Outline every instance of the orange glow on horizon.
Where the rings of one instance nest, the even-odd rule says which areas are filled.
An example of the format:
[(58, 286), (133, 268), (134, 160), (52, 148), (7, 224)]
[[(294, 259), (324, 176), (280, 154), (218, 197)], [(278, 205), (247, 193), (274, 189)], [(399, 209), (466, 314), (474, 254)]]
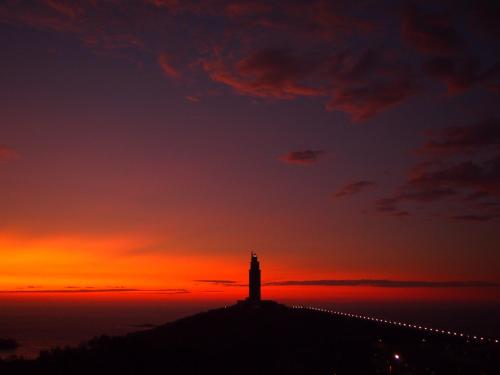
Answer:
[[(225, 256), (221, 254), (197, 254), (193, 252), (189, 255), (179, 252), (165, 250), (145, 251), (152, 242), (137, 236), (106, 236), (89, 238), (80, 236), (46, 237), (27, 239), (19, 235), (3, 233), (0, 237), (0, 299), (89, 300), (96, 301), (109, 299), (117, 301), (148, 300), (160, 300), (185, 301), (194, 300), (233, 301), (247, 297), (248, 254)], [(500, 301), (498, 288), (393, 288), (361, 286), (263, 286), (263, 298), (279, 300), (395, 300), (399, 301), (414, 300), (479, 300)], [(356, 279), (364, 277), (356, 274), (340, 274), (332, 275), (325, 272), (313, 272), (293, 264), (285, 269), (276, 255), (263, 259), (263, 282), (282, 280), (304, 280), (336, 278)], [(228, 280), (232, 283), (203, 282), (198, 280)]]

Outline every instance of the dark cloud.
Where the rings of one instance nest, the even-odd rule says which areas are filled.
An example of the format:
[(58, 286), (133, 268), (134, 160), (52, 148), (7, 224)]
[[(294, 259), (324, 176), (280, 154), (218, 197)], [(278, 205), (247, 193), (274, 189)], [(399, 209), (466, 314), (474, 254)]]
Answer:
[(166, 294), (178, 294), (189, 293), (189, 291), (185, 289), (148, 289), (126, 288), (95, 288), (91, 287), (83, 288), (68, 287), (65, 289), (32, 289), (4, 290), (0, 290), (0, 293), (8, 294), (13, 293), (78, 293), (97, 293), (120, 292), (118, 293), (127, 292), (146, 292)]
[(448, 93), (453, 94), (461, 93), (475, 85), (483, 85), (493, 90), (498, 83), (497, 81), (500, 77), (500, 62), (496, 62), (485, 69), (479, 60), (474, 58), (454, 59), (446, 57), (437, 57), (428, 61), (423, 64), (423, 70), (428, 76), (444, 83), (447, 87)]
[(409, 97), (417, 93), (418, 89), (414, 81), (409, 77), (402, 77), (402, 79), (397, 78), (388, 80), (387, 82), (375, 82), (356, 87), (343, 87), (335, 90), (332, 99), (328, 104), (326, 108), (329, 110), (335, 110), (344, 112), (349, 114), (354, 121), (362, 121), (373, 117), (379, 113), (392, 107), (400, 103)]
[(0, 20), (6, 23), (16, 24), (20, 23), (34, 28), (59, 32), (77, 33), (80, 29), (77, 21), (75, 21), (76, 15), (81, 15), (84, 13), (80, 6), (75, 7), (68, 3), (64, 3), (57, 1), (42, 1), (29, 4), (21, 4), (15, 1), (5, 1), (0, 6)]
[(375, 206), (375, 210), (380, 213), (395, 217), (405, 217), (410, 216), (410, 212), (400, 209), (398, 206), (399, 201), (397, 197), (393, 197), (389, 198), (383, 198), (376, 201)]
[(380, 64), (382, 59), (380, 53), (373, 49), (369, 49), (359, 52), (348, 50), (339, 52), (329, 57), (328, 64), (328, 73), (338, 85), (352, 85), (362, 83), (364, 79), (376, 73)]
[(403, 18), (402, 27), (402, 33), (405, 40), (422, 53), (444, 55), (455, 54), (459, 52), (463, 49), (465, 44), (463, 39), (455, 28), (451, 24), (450, 17), (446, 14), (433, 14), (428, 12), (424, 12), (419, 9), (413, 7), (408, 10)]
[(293, 151), (288, 153), (284, 155), (279, 158), (281, 161), (292, 164), (309, 165), (317, 162), (319, 158), (326, 151), (320, 150), (304, 150), (300, 151)]
[(376, 51), (371, 48), (364, 51), (343, 51), (330, 57), (327, 63), (329, 76), (332, 88), (330, 101), (326, 104), (326, 109), (340, 111), (349, 114), (354, 121), (362, 121), (370, 118), (381, 112), (394, 106), (418, 92), (418, 87), (415, 76), (410, 66), (402, 62), (393, 54), (383, 51)]
[(449, 188), (444, 187), (440, 187), (434, 188), (431, 183), (429, 187), (426, 186), (422, 187), (413, 191), (401, 192), (397, 197), (398, 200), (402, 200), (420, 202), (431, 202), (436, 200), (445, 198), (453, 196), (457, 194), (456, 190)]
[(333, 196), (337, 198), (348, 196), (358, 193), (374, 186), (376, 184), (372, 181), (362, 180), (360, 181), (353, 182), (345, 185), (340, 188), (335, 192)]
[(484, 150), (486, 147), (493, 146), (500, 148), (500, 119), (496, 118), (486, 118), (468, 126), (464, 126), (450, 127), (438, 132), (429, 133), (432, 139), (424, 144), (422, 147), (417, 150), (417, 154), (424, 154), (441, 156), (446, 155), (453, 155), (463, 153), (471, 153)]
[(221, 285), (226, 286), (231, 285), (231, 286), (236, 284), (237, 282), (233, 280), (229, 280), (213, 279), (199, 279), (193, 281), (199, 283), (204, 283), (217, 285)]
[[(299, 1), (283, 3), (276, 2), (272, 13), (267, 15), (267, 17), (259, 17), (258, 24), (263, 27), (274, 30), (283, 30), (293, 34), (313, 37), (322, 39), (326, 41), (330, 41), (346, 35), (354, 34), (363, 34), (373, 31), (375, 26), (372, 20), (364, 19), (354, 15), (352, 10), (347, 6), (347, 2), (332, 2), (320, 0), (318, 1)], [(364, 7), (362, 5), (358, 5), (358, 10)]]
[(471, 18), (472, 24), (475, 28), (491, 38), (498, 43), (500, 42), (500, 25), (498, 21), (500, 18), (500, 3), (495, 0), (476, 0), (471, 3), (471, 8), (468, 14)]
[(315, 68), (315, 62), (309, 61), (307, 57), (298, 55), (287, 49), (261, 49), (254, 52), (236, 62), (231, 62), (222, 56), (217, 56), (211, 60), (204, 60), (202, 65), (212, 80), (228, 85), (237, 92), (241, 94), (265, 98), (286, 99), (291, 99), (302, 96), (320, 96), (325, 94), (322, 89), (309, 86), (303, 83), (306, 78)]
[[(314, 34), (321, 36), (327, 40), (334, 39), (341, 33), (350, 34), (354, 32), (363, 35), (375, 31), (377, 27), (373, 20), (354, 16), (347, 6), (348, 2), (332, 2), (320, 0), (312, 3), (308, 2), (295, 10), (295, 14), (300, 17), (305, 13), (307, 14), (311, 24), (306, 29), (313, 30)], [(352, 8), (359, 10), (363, 8), (363, 4), (358, 4)]]
[(377, 287), (400, 288), (453, 288), (476, 287), (500, 287), (500, 283), (485, 281), (412, 281), (396, 280), (374, 279), (328, 279), (324, 280), (294, 280), (269, 282), (264, 285), (270, 286), (364, 286)]
[(215, 8), (221, 7), (220, 14), (224, 14), (233, 21), (250, 26), (257, 31), (264, 31), (276, 33), (286, 33), (295, 38), (310, 37), (326, 41), (330, 41), (346, 35), (357, 34), (362, 34), (372, 31), (376, 28), (373, 21), (354, 14), (365, 6), (362, 3), (351, 7), (348, 2), (333, 2), (321, 0), (303, 1), (298, 0), (285, 2), (272, 1), (222, 1), (215, 5)]
[[(232, 44), (230, 48), (216, 47), (212, 58), (204, 59), (202, 65), (212, 80), (227, 85), (240, 94), (272, 99), (289, 100), (304, 97), (330, 97), (325, 109), (345, 112), (357, 121), (365, 120), (399, 103), (417, 91), (411, 70), (401, 64), (395, 56), (370, 49), (360, 48), (353, 50), (337, 50), (324, 46), (319, 49), (313, 50), (309, 47), (321, 42), (321, 38), (327, 39), (339, 37), (339, 30), (366, 30), (371, 29), (368, 23), (345, 15), (345, 10), (326, 2), (297, 2), (286, 6), (277, 13), (282, 16), (276, 19), (270, 9), (254, 3), (246, 3), (235, 6), (238, 14), (252, 15), (266, 13), (266, 27), (275, 29), (286, 34), (284, 38), (287, 42), (280, 41), (279, 44), (291, 45), (287, 48), (262, 48), (253, 33), (244, 36), (260, 46), (246, 51), (240, 51), (239, 57)], [(316, 35), (316, 42), (303, 44), (304, 42), (290, 44), (290, 32), (296, 31), (303, 25), (304, 34)], [(258, 25), (264, 25), (263, 18)]]
[(331, 97), (326, 106), (326, 110), (346, 112), (355, 121), (363, 121), (398, 104), (419, 91), (413, 71), (408, 65), (402, 63), (392, 54), (385, 54), (371, 50), (359, 53), (358, 51), (344, 51), (328, 56), (305, 55), (296, 53), (289, 49), (260, 49), (237, 61), (231, 61), (231, 57), (225, 56), (218, 50), (214, 58), (203, 60), (202, 65), (212, 80), (225, 84), (241, 94), (264, 98), (287, 100), (303, 97)]
[(129, 34), (91, 34), (89, 35), (85, 35), (81, 37), (83, 44), (88, 47), (96, 50), (100, 50), (113, 51), (131, 48), (143, 49), (143, 41), (137, 37)]
[(202, 1), (196, 0), (144, 0), (145, 3), (148, 3), (158, 8), (168, 10), (169, 13), (173, 15), (178, 16), (187, 14), (198, 15), (204, 14), (205, 15), (220, 16), (224, 14), (224, 10), (229, 1), (225, 0), (206, 0)]
[[(182, 5), (181, 1), (177, 0), (146, 0), (146, 2), (148, 2), (158, 7), (176, 8)], [(187, 3), (191, 3), (188, 1), (184, 2)]]
[[(500, 60), (492, 63), (486, 63), (476, 56), (467, 45), (456, 27), (459, 23), (450, 16), (450, 12), (423, 11), (412, 6), (403, 19), (402, 28), (403, 39), (422, 53), (432, 57), (423, 63), (422, 67), (424, 72), (431, 78), (441, 82), (446, 85), (449, 94), (457, 94), (477, 85), (481, 85), (494, 92), (499, 83), (500, 75)], [(491, 20), (491, 16), (486, 15), (485, 9), (491, 8), (485, 2), (480, 2), (466, 11), (476, 22), (481, 19), (486, 20)], [(492, 22), (485, 22), (486, 28), (491, 31)], [(498, 6), (496, 11), (498, 15)]]
[(411, 216), (410, 212), (400, 208), (400, 205), (407, 202), (412, 202), (421, 203), (432, 202), (437, 200), (455, 195), (455, 191), (451, 189), (429, 188), (413, 188), (408, 184), (399, 188), (397, 192), (392, 197), (379, 199), (376, 202), (375, 208), (377, 212), (396, 217), (404, 217)]
[(85, 10), (82, 4), (83, 2), (74, 1), (56, 0), (45, 0), (45, 4), (49, 7), (55, 11), (60, 14), (71, 18), (75, 18), (84, 14)]
[(409, 184), (414, 187), (418, 188), (420, 192), (432, 189), (443, 193), (438, 195), (444, 196), (453, 194), (453, 189), (461, 189), (465, 188), (472, 189), (500, 196), (500, 156), (481, 162), (465, 161), (451, 164), (441, 168), (425, 171), (409, 180)]
[(269, 3), (260, 2), (256, 1), (241, 1), (239, 2), (232, 2), (226, 5), (225, 10), (226, 15), (231, 18), (254, 17), (261, 17), (265, 15), (269, 15), (273, 10), (273, 6)]
[[(144, 43), (134, 30), (134, 23), (141, 15), (140, 9), (123, 2), (98, 2), (91, 0), (70, 1), (58, 0), (45, 0), (30, 2), (22, 2), (7, 0), (0, 5), (0, 22), (17, 25), (19, 24), (34, 28), (72, 35), (78, 39), (86, 46), (99, 51), (114, 51), (124, 49), (144, 49)], [(136, 12), (135, 17), (130, 17), (129, 12)], [(129, 17), (128, 23), (121, 17)]]
[(500, 217), (500, 215), (489, 214), (479, 215), (473, 214), (470, 214), (466, 215), (458, 215), (452, 216), (452, 219), (463, 221), (482, 222), (491, 220)]
[[(421, 86), (416, 69), (422, 65), (406, 55), (400, 45), (381, 43), (392, 31), (386, 26), (397, 13), (385, 12), (390, 2), (379, 6), (372, 2), (360, 2), (312, 0), (276, 1), (248, 0), (233, 1), (225, 0), (147, 0), (135, 2), (82, 0), (78, 1), (54, 0), (26, 1), (6, 0), (0, 3), (0, 22), (70, 35), (92, 50), (123, 58), (143, 68), (156, 61), (169, 79), (179, 79), (182, 70), (185, 85), (206, 84), (206, 79), (227, 86), (238, 94), (270, 100), (293, 100), (303, 98), (320, 100), (328, 111), (341, 111), (355, 121), (367, 120), (402, 103), (421, 91)], [(465, 26), (452, 17), (445, 2), (431, 7), (431, 11), (414, 7), (407, 11), (402, 22), (403, 39), (430, 59), (423, 64), (424, 72), (433, 79), (446, 84), (450, 93), (458, 93), (479, 84), (494, 92), (500, 88), (500, 63), (467, 55), (467, 47), (461, 35)], [(494, 34), (498, 27), (494, 15), (498, 14), (498, 8), (485, 0), (469, 8), (470, 17)], [(200, 96), (215, 89), (203, 87), (196, 96), (188, 95), (188, 100), (196, 101)], [(166, 46), (179, 46), (167, 55), (163, 52)], [(183, 69), (179, 69), (173, 62), (182, 62)]]
[(155, 292), (161, 294), (186, 294), (190, 293), (190, 291), (186, 289), (167, 289), (165, 290), (144, 290), (147, 292)]
[(447, 199), (459, 205), (460, 209), (470, 213), (461, 215), (439, 215), (457, 220), (480, 221), (493, 220), (499, 218), (500, 196), (500, 121), (496, 118), (487, 118), (467, 126), (461, 126), (449, 127), (437, 132), (428, 133), (430, 140), (424, 143), (417, 151), (417, 155), (431, 158), (418, 163), (411, 168), (407, 181), (396, 189), (393, 195), (379, 200), (376, 204), (376, 211), (392, 214), (403, 211), (401, 205), (412, 202), (423, 203), (435, 202)]
[[(496, 158), (481, 162), (464, 161), (431, 169), (422, 170), (419, 174), (412, 177), (404, 184), (397, 189), (393, 196), (379, 200), (376, 207), (377, 211), (391, 214), (401, 212), (401, 205), (409, 202), (428, 203), (453, 198), (454, 203), (459, 204), (464, 209), (470, 206), (471, 197), (476, 197), (472, 200), (488, 198), (493, 200), (493, 204), (500, 199), (500, 158)], [(476, 204), (470, 208), (480, 211), (472, 215), (462, 216), (462, 220), (480, 218), (483, 221), (495, 219), (499, 216), (489, 211), (496, 209), (495, 205)]]

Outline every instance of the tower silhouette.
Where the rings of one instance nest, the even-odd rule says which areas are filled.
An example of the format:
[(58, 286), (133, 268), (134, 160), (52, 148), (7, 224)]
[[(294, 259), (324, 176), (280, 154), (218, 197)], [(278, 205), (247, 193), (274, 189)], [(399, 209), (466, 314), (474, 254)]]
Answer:
[(249, 275), (249, 295), (248, 300), (254, 302), (260, 302), (261, 298), (261, 271), (259, 266), (259, 262), (256, 254), (252, 251), (251, 256)]

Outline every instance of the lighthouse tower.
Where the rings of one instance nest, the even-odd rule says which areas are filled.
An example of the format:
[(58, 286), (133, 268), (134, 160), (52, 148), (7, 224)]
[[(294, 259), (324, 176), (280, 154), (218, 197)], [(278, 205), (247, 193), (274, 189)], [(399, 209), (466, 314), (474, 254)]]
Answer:
[(249, 275), (249, 294), (248, 301), (253, 302), (260, 302), (261, 298), (261, 271), (259, 266), (259, 262), (256, 254), (252, 251), (251, 256)]

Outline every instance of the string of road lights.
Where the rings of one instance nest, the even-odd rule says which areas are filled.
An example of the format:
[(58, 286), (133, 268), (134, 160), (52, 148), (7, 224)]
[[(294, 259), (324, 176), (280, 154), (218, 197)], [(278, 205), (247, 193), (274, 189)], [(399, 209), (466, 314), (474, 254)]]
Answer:
[(341, 316), (346, 317), (372, 321), (397, 326), (411, 328), (419, 330), (452, 336), (461, 337), (467, 339), (474, 340), (480, 342), (486, 342), (499, 343), (498, 339), (482, 337), (482, 336), (471, 335), (454, 331), (432, 328), (420, 325), (412, 324), (390, 320), (372, 317), (363, 315), (353, 314), (337, 311), (321, 308), (308, 306), (296, 305), (291, 305), (292, 308), (297, 309), (305, 309), (323, 312)]

